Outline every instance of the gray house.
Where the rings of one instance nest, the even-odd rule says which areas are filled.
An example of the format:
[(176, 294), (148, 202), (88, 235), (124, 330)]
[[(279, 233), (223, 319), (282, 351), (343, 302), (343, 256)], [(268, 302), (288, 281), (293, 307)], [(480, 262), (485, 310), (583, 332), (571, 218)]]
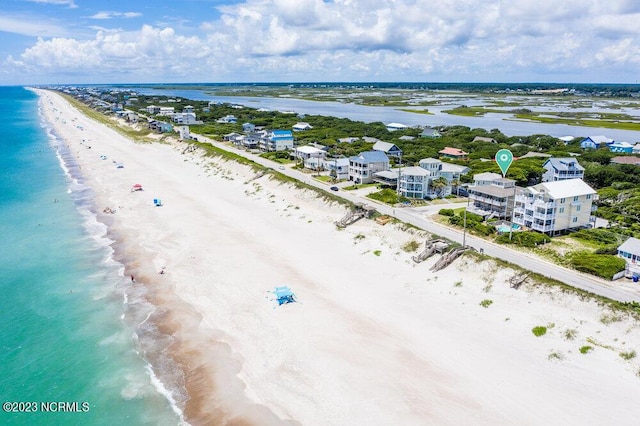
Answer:
[(575, 158), (571, 157), (569, 158), (549, 158), (543, 165), (546, 171), (542, 174), (542, 182), (550, 182), (571, 179), (584, 179), (584, 169)]

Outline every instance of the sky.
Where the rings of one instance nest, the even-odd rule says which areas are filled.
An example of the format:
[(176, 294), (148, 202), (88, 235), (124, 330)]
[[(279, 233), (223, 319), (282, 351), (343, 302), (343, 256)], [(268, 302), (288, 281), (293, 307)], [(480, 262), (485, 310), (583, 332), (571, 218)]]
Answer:
[(0, 15), (0, 85), (132, 83), (321, 82), (506, 82), (607, 83), (640, 83), (640, 0), (152, 0), (3, 0)]

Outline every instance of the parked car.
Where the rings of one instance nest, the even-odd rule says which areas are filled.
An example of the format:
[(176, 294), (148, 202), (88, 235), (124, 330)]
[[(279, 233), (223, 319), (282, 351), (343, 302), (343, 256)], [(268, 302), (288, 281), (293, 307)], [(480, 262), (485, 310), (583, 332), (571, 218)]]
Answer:
[(329, 188), (333, 191), (337, 191), (340, 189), (336, 186), (333, 186)]
[(285, 168), (285, 167), (281, 165), (279, 166), (278, 167), (279, 170), (284, 170)]

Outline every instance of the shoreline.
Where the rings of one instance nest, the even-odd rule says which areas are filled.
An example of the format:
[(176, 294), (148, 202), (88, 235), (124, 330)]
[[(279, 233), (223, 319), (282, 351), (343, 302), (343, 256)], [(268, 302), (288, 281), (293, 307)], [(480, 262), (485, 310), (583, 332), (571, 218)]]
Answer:
[[(78, 112), (56, 93), (37, 90), (42, 100), (51, 99), (66, 122), (58, 121), (47, 104), (49, 120), (77, 158), (88, 185), (94, 189), (99, 221), (108, 218), (109, 235), (126, 272), (148, 288), (147, 299), (157, 308), (152, 318), (162, 336), (176, 337), (168, 346), (172, 358), (182, 369), (188, 396), (183, 411), (186, 421), (194, 425), (207, 423), (276, 424), (419, 423), (457, 424), (461, 422), (534, 424), (553, 419), (580, 421), (614, 419), (620, 424), (633, 424), (632, 396), (640, 387), (637, 360), (622, 362), (617, 352), (640, 347), (637, 321), (622, 319), (605, 324), (598, 320), (600, 309), (595, 302), (578, 302), (577, 297), (530, 285), (517, 292), (507, 287), (510, 271), (465, 258), (437, 274), (428, 270), (434, 259), (415, 266), (401, 247), (410, 240), (424, 241), (424, 233), (361, 221), (340, 232), (332, 224), (345, 210), (316, 198), (314, 194), (263, 178), (246, 184), (248, 167), (194, 153), (180, 155), (180, 144), (135, 144)], [(300, 302), (276, 308), (267, 296), (276, 285), (290, 285)], [(585, 356), (577, 350), (592, 335), (616, 351), (598, 347)], [(531, 336), (532, 326), (552, 324), (546, 339)], [(575, 328), (581, 340), (572, 342), (562, 338), (563, 331)], [(142, 193), (130, 193), (132, 183), (142, 183)], [(151, 199), (160, 196), (166, 205), (154, 208)], [(116, 208), (114, 215), (101, 214), (102, 206)], [(478, 305), (482, 299), (492, 299), (493, 306), (485, 308)], [(124, 161), (124, 169), (116, 170), (114, 160)], [(561, 352), (563, 360), (547, 358)], [(161, 370), (157, 376), (167, 384)]]

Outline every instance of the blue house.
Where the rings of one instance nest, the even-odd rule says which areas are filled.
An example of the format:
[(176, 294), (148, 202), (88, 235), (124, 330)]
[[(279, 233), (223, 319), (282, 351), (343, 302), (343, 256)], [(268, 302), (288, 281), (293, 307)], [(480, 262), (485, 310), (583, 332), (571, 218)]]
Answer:
[(631, 154), (633, 151), (634, 146), (627, 142), (614, 142), (608, 145), (611, 152), (620, 153), (627, 153)]
[(614, 142), (614, 140), (601, 135), (599, 136), (590, 136), (582, 140), (579, 146), (583, 149), (596, 149), (606, 145), (608, 145)]
[(281, 151), (293, 149), (294, 141), (292, 131), (288, 130), (274, 130), (268, 133), (267, 137), (262, 140), (262, 146), (263, 150), (268, 151)]

